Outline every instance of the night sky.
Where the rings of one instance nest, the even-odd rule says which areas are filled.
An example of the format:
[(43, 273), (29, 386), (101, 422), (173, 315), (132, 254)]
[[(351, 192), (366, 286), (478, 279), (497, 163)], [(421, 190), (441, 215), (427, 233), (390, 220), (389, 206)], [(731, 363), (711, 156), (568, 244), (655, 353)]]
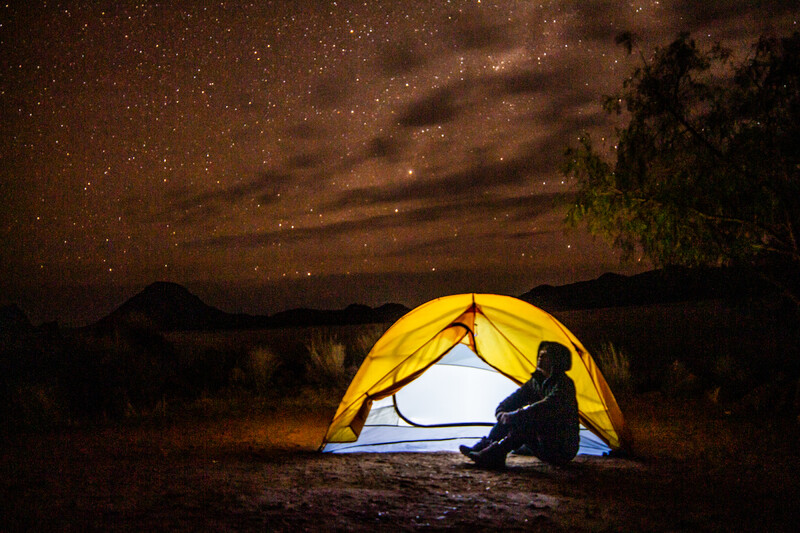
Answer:
[(602, 96), (616, 90), (637, 59), (613, 42), (617, 33), (633, 30), (645, 51), (667, 43), (685, 29), (704, 45), (720, 40), (742, 55), (761, 33), (783, 36), (799, 29), (796, 2), (718, 1), (403, 1), (389, 2), (15, 2), (0, 7), (0, 303), (17, 302), (35, 323), (51, 319), (75, 325), (95, 320), (155, 280), (180, 282), (211, 304), (230, 312), (271, 313), (292, 307), (334, 308), (353, 303), (399, 302), (411, 306), (454, 292), (495, 292), (518, 295), (542, 283), (560, 284), (594, 278), (607, 271), (631, 273), (652, 268), (645, 262), (621, 265), (618, 252), (582, 231), (564, 233), (563, 208), (553, 203), (573, 186), (560, 172), (564, 150), (586, 130), (598, 141), (616, 125), (601, 109)]

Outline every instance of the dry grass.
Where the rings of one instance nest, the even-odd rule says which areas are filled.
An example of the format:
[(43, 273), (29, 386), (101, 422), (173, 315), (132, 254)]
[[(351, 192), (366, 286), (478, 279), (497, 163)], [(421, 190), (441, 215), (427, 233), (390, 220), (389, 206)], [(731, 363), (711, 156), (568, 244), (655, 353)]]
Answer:
[(595, 361), (599, 366), (604, 377), (613, 391), (626, 392), (632, 390), (632, 377), (630, 369), (630, 363), (627, 355), (617, 348), (610, 342), (607, 342), (602, 344), (599, 351), (594, 354)]
[(346, 365), (346, 347), (333, 335), (325, 335), (315, 330), (305, 344), (309, 354), (309, 359), (307, 367), (307, 376), (309, 380), (324, 385), (331, 385), (337, 387), (344, 385), (350, 380)]
[(372, 348), (386, 330), (385, 326), (377, 325), (370, 325), (364, 327), (355, 337), (353, 344), (356, 357), (359, 364), (366, 358)]
[(239, 361), (237, 366), (233, 369), (231, 378), (233, 383), (258, 393), (263, 394), (271, 389), (273, 382), (273, 377), (281, 362), (279, 358), (267, 347), (258, 347), (249, 350)]

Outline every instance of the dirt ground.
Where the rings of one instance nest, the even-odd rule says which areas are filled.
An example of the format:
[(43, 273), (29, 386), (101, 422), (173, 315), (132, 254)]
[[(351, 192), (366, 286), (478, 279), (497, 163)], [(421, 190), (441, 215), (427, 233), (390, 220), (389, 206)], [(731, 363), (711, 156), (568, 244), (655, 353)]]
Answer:
[(353, 531), (465, 529), (563, 531), (796, 531), (800, 498), (797, 421), (742, 420), (701, 400), (679, 401), (652, 394), (621, 401), (635, 444), (631, 458), (578, 458), (566, 467), (556, 468), (529, 457), (510, 456), (505, 472), (479, 470), (458, 453), (321, 455), (316, 450), (332, 413), (329, 408), (305, 409), (294, 406), (277, 406), (254, 415), (76, 429), (46, 434), (17, 436), (0, 447), (0, 531), (250, 531)]

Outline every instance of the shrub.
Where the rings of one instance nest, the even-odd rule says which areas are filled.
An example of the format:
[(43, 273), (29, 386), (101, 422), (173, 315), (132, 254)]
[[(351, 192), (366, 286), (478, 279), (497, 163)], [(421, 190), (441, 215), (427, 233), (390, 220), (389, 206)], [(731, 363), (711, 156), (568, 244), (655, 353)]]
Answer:
[(189, 399), (199, 397), (205, 394), (214, 394), (223, 389), (231, 382), (238, 383), (239, 375), (244, 373), (240, 367), (236, 372), (236, 354), (228, 350), (223, 350), (215, 346), (208, 346), (200, 344), (190, 344), (179, 347), (176, 357), (176, 377), (171, 383), (171, 394)]
[(341, 386), (347, 384), (349, 375), (346, 365), (346, 350), (345, 345), (332, 335), (324, 336), (320, 331), (314, 330), (305, 344), (309, 354), (309, 359), (306, 370), (308, 379), (322, 385)]
[[(661, 385), (661, 392), (668, 396), (675, 398), (695, 398), (700, 396), (705, 388), (705, 384), (697, 375), (690, 371), (684, 363), (677, 359), (665, 369)], [(718, 392), (711, 391), (711, 397), (712, 401), (718, 401)]]
[[(33, 383), (35, 384), (22, 384), (15, 387), (11, 393), (11, 399), (7, 421), (14, 429), (43, 429), (64, 422), (65, 418), (57, 388), (51, 384)], [(6, 430), (12, 428), (2, 428)]]
[(159, 332), (123, 325), (112, 329), (89, 331), (76, 336), (73, 340), (60, 379), (71, 411), (77, 418), (120, 418), (153, 408), (164, 396), (166, 384), (175, 378), (174, 350)]
[(744, 391), (751, 381), (752, 371), (748, 366), (746, 360), (738, 359), (728, 354), (721, 354), (714, 359), (711, 372), (713, 378), (717, 384), (729, 389), (739, 391)]
[(602, 372), (603, 375), (613, 391), (627, 391), (632, 389), (632, 379), (629, 360), (627, 356), (610, 342), (604, 342), (600, 347), (595, 359)]
[(347, 364), (349, 373), (354, 375), (366, 358), (372, 348), (387, 328), (377, 324), (371, 324), (359, 328), (348, 338), (347, 347)]
[(382, 325), (372, 325), (362, 329), (358, 337), (358, 341), (362, 347), (365, 355), (372, 349), (375, 344), (385, 332), (387, 328)]
[(280, 361), (269, 348), (263, 347), (258, 347), (250, 350), (240, 358), (238, 365), (231, 371), (231, 381), (258, 393), (263, 393), (268, 391), (272, 384), (272, 379), (274, 374), (280, 363)]

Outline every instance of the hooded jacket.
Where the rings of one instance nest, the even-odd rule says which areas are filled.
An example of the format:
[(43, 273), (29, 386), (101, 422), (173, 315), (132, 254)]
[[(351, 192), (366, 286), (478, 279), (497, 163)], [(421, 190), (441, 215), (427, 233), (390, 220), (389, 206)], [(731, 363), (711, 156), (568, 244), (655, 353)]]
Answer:
[(536, 370), (528, 381), (498, 405), (496, 414), (503, 412), (511, 415), (510, 425), (521, 434), (528, 445), (540, 459), (554, 463), (566, 463), (576, 456), (579, 446), (579, 421), (575, 385), (565, 372), (571, 368), (571, 353), (562, 344), (555, 349), (548, 347), (548, 353), (552, 366), (552, 373), (547, 379), (540, 370)]

